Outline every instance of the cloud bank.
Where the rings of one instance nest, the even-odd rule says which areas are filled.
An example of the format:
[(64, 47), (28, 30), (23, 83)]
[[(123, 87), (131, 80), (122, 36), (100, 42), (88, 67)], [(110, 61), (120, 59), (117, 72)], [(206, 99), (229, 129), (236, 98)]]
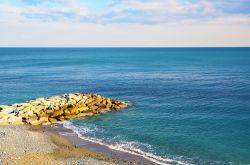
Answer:
[(113, 0), (15, 0), (6, 1), (4, 0), (0, 2), (0, 46), (81, 46), (79, 47), (91, 46), (170, 46), (250, 46), (250, 3), (246, 0), (222, 0), (218, 1), (210, 0)]

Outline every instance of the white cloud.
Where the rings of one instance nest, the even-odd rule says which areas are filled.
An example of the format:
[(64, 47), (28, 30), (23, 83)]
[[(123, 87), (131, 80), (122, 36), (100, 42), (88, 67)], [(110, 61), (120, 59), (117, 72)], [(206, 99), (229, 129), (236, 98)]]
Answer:
[(126, 10), (130, 9), (143, 11), (145, 12), (149, 11), (160, 12), (165, 12), (167, 11), (176, 13), (178, 12), (182, 12), (182, 8), (184, 8), (176, 2), (178, 1), (168, 0), (163, 0), (147, 1), (129, 0), (125, 0), (127, 1), (123, 1), (116, 3), (111, 3), (111, 6), (114, 6), (114, 10)]
[[(205, 20), (210, 21), (226, 15), (233, 15), (231, 16), (240, 15), (244, 15), (240, 11), (243, 5), (243, 0), (236, 1), (226, 0), (228, 1), (223, 0), (219, 1), (203, 0), (192, 0), (194, 1), (186, 0), (187, 1), (181, 0), (143, 0), (145, 1), (139, 0), (117, 0), (119, 1), (112, 0), (110, 4), (112, 11), (118, 15), (127, 15), (127, 22), (135, 22), (139, 20), (140, 23), (153, 23), (180, 22), (188, 20), (192, 21), (196, 20), (197, 21), (203, 21)], [(228, 12), (229, 9), (234, 11)]]
[(202, 0), (196, 1), (164, 0), (124, 0), (108, 1), (107, 6), (109, 7), (102, 10), (92, 10), (78, 0), (54, 0), (52, 1), (46, 0), (36, 2), (34, 5), (18, 6), (14, 4), (4, 4), (0, 3), (0, 8), (1, 20), (16, 21), (19, 19), (22, 21), (28, 19), (33, 19), (33, 21), (48, 21), (52, 20), (57, 21), (63, 21), (67, 20), (73, 22), (87, 22), (104, 23), (106, 24), (119, 22), (130, 23), (171, 23), (187, 21), (210, 21), (227, 15), (236, 16), (242, 16), (242, 13), (227, 13), (224, 8), (232, 8), (232, 6), (240, 7), (243, 0), (237, 2), (233, 1), (216, 1)]
[[(222, 2), (213, 2), (205, 0), (201, 0), (197, 3), (180, 3), (175, 0), (163, 0), (147, 1), (132, 0), (116, 1), (110, 2), (108, 10), (95, 11), (91, 10), (82, 4), (75, 0), (62, 0), (52, 2), (44, 1), (40, 4), (28, 5), (23, 7), (12, 4), (0, 4), (0, 46), (250, 46), (250, 15), (241, 13), (231, 14), (225, 12), (218, 8)], [(228, 6), (233, 5), (229, 1)], [(139, 10), (141, 14), (134, 12)], [(120, 22), (115, 20), (124, 20)]]
[(23, 21), (29, 21), (29, 19), (33, 19), (33, 21), (48, 21), (52, 20), (63, 21), (67, 19), (70, 21), (78, 21), (82, 18), (80, 17), (88, 16), (88, 9), (77, 1), (66, 0), (63, 0), (59, 1), (43, 1), (37, 5), (26, 5), (25, 7), (12, 4), (1, 4), (0, 2), (0, 17), (1, 15), (0, 21), (9, 21), (7, 22), (14, 21), (14, 22), (18, 21), (22, 22)]

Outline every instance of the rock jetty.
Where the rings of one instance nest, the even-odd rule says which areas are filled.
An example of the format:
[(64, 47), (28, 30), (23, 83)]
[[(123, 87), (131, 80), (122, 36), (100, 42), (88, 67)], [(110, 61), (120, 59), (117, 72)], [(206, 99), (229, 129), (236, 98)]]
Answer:
[(111, 110), (118, 110), (127, 107), (128, 105), (127, 103), (120, 101), (104, 97), (99, 95), (93, 94), (73, 93), (75, 94), (67, 94), (60, 96), (55, 96), (48, 98), (40, 98), (23, 103), (14, 104), (10, 106), (6, 105), (0, 105), (0, 125), (17, 125), (24, 124), (39, 125), (43, 124), (44, 125), (53, 124), (59, 121), (64, 121), (73, 118), (79, 117), (92, 116), (96, 114), (105, 112)]

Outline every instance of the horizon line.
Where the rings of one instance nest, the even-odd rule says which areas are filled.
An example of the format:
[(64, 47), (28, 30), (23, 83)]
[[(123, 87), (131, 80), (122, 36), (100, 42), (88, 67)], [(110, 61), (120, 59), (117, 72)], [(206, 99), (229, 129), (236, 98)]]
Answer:
[(250, 48), (250, 46), (0, 46), (0, 48), (122, 48), (120, 49), (125, 48)]

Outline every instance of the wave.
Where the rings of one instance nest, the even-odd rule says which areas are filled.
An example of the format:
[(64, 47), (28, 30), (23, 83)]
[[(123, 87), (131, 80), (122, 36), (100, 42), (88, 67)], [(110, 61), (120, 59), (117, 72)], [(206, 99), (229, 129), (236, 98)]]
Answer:
[(124, 152), (138, 156), (140, 156), (157, 164), (162, 165), (176, 164), (181, 165), (188, 165), (191, 163), (184, 162), (177, 160), (166, 158), (161, 157), (156, 155), (152, 153), (146, 152), (135, 146), (139, 143), (135, 142), (130, 142), (124, 141), (118, 142), (111, 144), (109, 144), (100, 139), (95, 138), (91, 137), (86, 137), (82, 135), (85, 133), (93, 132), (98, 130), (97, 128), (91, 129), (90, 129), (86, 127), (81, 127), (81, 128), (74, 126), (70, 121), (66, 121), (68, 122), (63, 123), (63, 127), (70, 129), (76, 134), (77, 134), (79, 138), (95, 143), (105, 146), (111, 149)]

